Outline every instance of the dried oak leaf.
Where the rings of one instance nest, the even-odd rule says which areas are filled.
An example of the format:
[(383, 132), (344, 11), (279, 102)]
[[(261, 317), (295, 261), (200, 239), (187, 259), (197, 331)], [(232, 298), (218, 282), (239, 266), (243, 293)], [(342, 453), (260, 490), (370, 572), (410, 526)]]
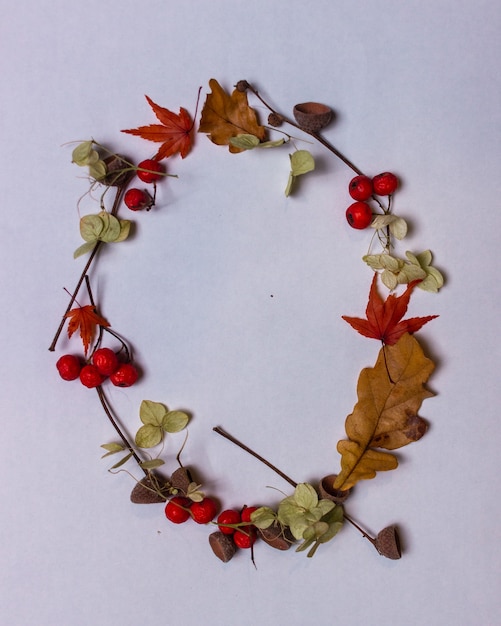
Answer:
[(255, 135), (261, 141), (265, 139), (266, 129), (258, 123), (256, 112), (249, 106), (246, 93), (235, 89), (231, 95), (227, 94), (215, 79), (210, 79), (209, 84), (212, 91), (207, 97), (202, 112), (198, 132), (206, 133), (214, 144), (221, 145), (229, 145), (229, 151), (233, 153), (243, 152), (243, 149), (230, 143), (231, 138), (243, 134)]
[(69, 318), (68, 333), (69, 339), (78, 329), (84, 346), (84, 351), (86, 356), (97, 326), (109, 327), (110, 325), (105, 318), (99, 315), (93, 305), (85, 305), (87, 306), (78, 307), (71, 310), (65, 316)]
[(394, 469), (398, 466), (397, 458), (392, 454), (375, 449), (394, 450), (418, 440), (425, 434), (427, 427), (426, 423), (417, 413), (423, 400), (435, 395), (424, 386), (434, 368), (434, 363), (425, 356), (417, 340), (406, 332), (394, 346), (382, 346), (375, 367), (363, 369), (360, 374), (357, 387), (358, 401), (352, 413), (347, 417), (345, 426), (348, 439), (338, 441), (337, 449), (341, 456), (341, 471), (336, 478), (333, 485), (335, 489), (348, 490), (359, 480), (375, 478), (376, 472)]
[(142, 126), (135, 129), (123, 130), (122, 132), (138, 136), (150, 141), (163, 143), (153, 158), (159, 160), (170, 157), (179, 152), (184, 159), (190, 150), (192, 141), (191, 134), (194, 124), (187, 110), (182, 107), (177, 115), (166, 108), (159, 106), (146, 95), (147, 100), (161, 124), (153, 124), (146, 126)]
[(377, 274), (374, 274), (370, 290), (369, 299), (366, 311), (367, 319), (345, 316), (341, 317), (363, 336), (380, 340), (386, 345), (394, 345), (404, 333), (414, 333), (429, 321), (437, 317), (437, 315), (410, 318), (402, 320), (406, 312), (410, 297), (414, 288), (420, 281), (412, 281), (400, 296), (390, 294), (384, 302), (377, 290)]

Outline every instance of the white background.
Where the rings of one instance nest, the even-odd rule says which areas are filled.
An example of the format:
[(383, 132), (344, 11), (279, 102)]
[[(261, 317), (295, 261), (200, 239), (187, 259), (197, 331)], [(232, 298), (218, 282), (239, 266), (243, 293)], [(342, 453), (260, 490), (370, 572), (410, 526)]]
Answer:
[[(284, 624), (493, 625), (499, 623), (499, 315), (498, 245), (500, 228), (500, 8), (494, 0), (251, 1), (91, 0), (84, 2), (4, 1), (0, 28), (1, 88), (1, 362), (2, 434), (0, 622), (9, 626), (173, 624)], [(78, 215), (98, 211), (98, 204), (86, 194), (87, 182), (71, 160), (71, 141), (93, 138), (138, 160), (153, 155), (155, 146), (119, 131), (155, 121), (143, 94), (176, 112), (183, 105), (193, 114), (199, 85), (204, 99), (212, 76), (227, 89), (245, 77), (287, 115), (296, 103), (313, 100), (330, 104), (338, 114), (325, 136), (369, 174), (393, 169), (404, 181), (394, 207), (413, 227), (400, 252), (430, 248), (448, 283), (438, 295), (417, 291), (410, 303), (409, 315), (440, 314), (419, 335), (437, 366), (429, 385), (438, 395), (424, 402), (421, 412), (431, 425), (425, 439), (399, 451), (400, 468), (358, 485), (346, 509), (372, 533), (393, 522), (402, 529), (404, 555), (400, 561), (385, 560), (350, 526), (312, 558), (256, 545), (256, 570), (245, 552), (224, 565), (214, 557), (206, 541), (210, 529), (193, 524), (175, 528), (164, 519), (162, 505), (134, 506), (127, 497), (135, 481), (127, 474), (111, 475), (99, 445), (116, 439), (93, 391), (59, 380), (54, 364), (62, 352), (79, 350), (78, 342), (62, 339), (55, 354), (47, 350), (68, 300), (63, 288), (73, 289), (85, 261), (71, 258), (79, 244)], [(134, 388), (109, 390), (111, 402), (130, 433), (139, 426), (138, 407), (144, 397), (192, 412), (184, 460), (225, 507), (274, 502), (291, 487), (267, 468), (210, 430), (221, 424), (298, 481), (315, 480), (340, 468), (335, 443), (344, 436), (344, 420), (355, 402), (358, 371), (376, 360), (377, 343), (360, 337), (341, 320), (341, 315), (363, 315), (372, 273), (360, 260), (369, 245), (368, 233), (351, 231), (344, 220), (351, 171), (318, 145), (303, 144), (317, 157), (317, 171), (302, 180), (297, 195), (286, 199), (283, 192), (288, 172), (288, 149), (232, 155), (199, 134), (187, 159), (173, 158), (168, 168), (180, 177), (161, 186), (156, 209), (130, 217), (138, 224), (130, 242), (106, 248), (91, 276), (102, 312), (133, 345), (144, 375)], [(164, 450), (171, 470), (183, 435), (170, 438)]]

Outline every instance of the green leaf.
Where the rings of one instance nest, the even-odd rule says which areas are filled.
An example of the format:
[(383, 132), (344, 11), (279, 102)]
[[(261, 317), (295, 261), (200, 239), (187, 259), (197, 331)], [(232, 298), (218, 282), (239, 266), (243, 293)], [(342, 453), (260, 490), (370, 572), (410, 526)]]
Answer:
[(100, 240), (107, 243), (116, 241), (115, 240), (119, 237), (121, 229), (119, 220), (116, 217), (105, 211), (99, 213), (104, 225), (104, 227), (99, 237)]
[(251, 513), (251, 521), (254, 526), (261, 529), (265, 529), (272, 525), (277, 519), (277, 514), (271, 508), (263, 506), (257, 509)]
[(156, 458), (158, 459), (147, 460), (140, 463), (140, 467), (146, 470), (151, 470), (161, 466), (165, 464), (165, 462), (161, 459)]
[(100, 214), (90, 214), (92, 215), (87, 215), (81, 218), (80, 223), (80, 233), (84, 241), (94, 243), (100, 238), (102, 232), (105, 227), (105, 223), (102, 219)]
[(258, 148), (265, 148), (265, 149), (282, 146), (285, 142), (285, 138), (281, 138), (276, 140), (271, 141), (261, 142), (259, 143)]
[(291, 171), (293, 176), (297, 176), (302, 175), (311, 171), (315, 169), (315, 164), (314, 159), (310, 152), (306, 150), (298, 150), (290, 155), (291, 167)]
[(135, 439), (136, 445), (142, 448), (151, 448), (157, 445), (162, 441), (163, 435), (163, 429), (159, 426), (148, 424), (144, 424), (146, 425), (140, 427), (136, 434)]
[(143, 423), (160, 427), (167, 412), (167, 408), (161, 403), (148, 400), (143, 400), (140, 406), (139, 413), (140, 418)]
[(107, 450), (107, 453), (102, 456), (101, 458), (105, 458), (106, 457), (121, 451), (125, 450), (124, 446), (122, 444), (116, 443), (111, 443), (107, 444), (103, 444), (99, 447), (101, 447), (105, 450)]
[(408, 227), (406, 221), (400, 217), (396, 217), (394, 221), (391, 222), (389, 226), (390, 232), (396, 239), (401, 240), (406, 237)]
[(109, 469), (116, 469), (123, 465), (133, 456), (131, 452), (124, 457), (118, 462)]
[(89, 161), (92, 157), (92, 153), (96, 152), (93, 148), (93, 141), (85, 141), (80, 144), (73, 150), (72, 155), (72, 162), (79, 166), (84, 166), (89, 164)]
[(230, 138), (230, 144), (237, 148), (244, 150), (249, 150), (253, 149), (259, 145), (260, 141), (258, 137), (254, 135), (250, 134), (241, 134)]
[(186, 413), (179, 411), (169, 411), (164, 417), (162, 421), (162, 427), (166, 432), (173, 433), (178, 432), (184, 429), (189, 421), (189, 417)]
[(131, 222), (130, 220), (119, 220), (120, 226), (120, 232), (118, 236), (114, 241), (115, 243), (123, 241), (128, 238), (130, 232)]
[(306, 483), (298, 484), (295, 490), (293, 498), (297, 505), (307, 510), (310, 510), (317, 506), (318, 502), (318, 496), (315, 490), (312, 485)]
[(287, 197), (291, 195), (293, 186), (294, 186), (295, 178), (292, 173), (293, 172), (290, 172), (287, 184), (285, 191), (285, 196)]
[(80, 246), (75, 250), (73, 254), (73, 258), (75, 259), (93, 250), (96, 244), (96, 242), (86, 242)]
[(98, 181), (106, 177), (107, 171), (106, 165), (103, 160), (98, 160), (98, 161), (89, 165), (89, 173), (91, 177)]

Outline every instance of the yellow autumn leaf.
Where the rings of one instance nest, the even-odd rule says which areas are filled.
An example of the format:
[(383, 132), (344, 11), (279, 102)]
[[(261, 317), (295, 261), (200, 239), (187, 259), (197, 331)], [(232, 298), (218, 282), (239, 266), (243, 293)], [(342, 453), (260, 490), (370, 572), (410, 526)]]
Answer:
[(427, 424), (417, 413), (423, 400), (435, 395), (424, 386), (434, 368), (433, 362), (425, 356), (416, 338), (406, 333), (392, 346), (382, 346), (375, 367), (363, 369), (360, 375), (357, 388), (358, 401), (352, 413), (347, 417), (345, 426), (348, 439), (339, 441), (337, 448), (341, 456), (341, 470), (334, 482), (333, 488), (341, 490), (350, 489), (358, 480), (375, 478), (376, 472), (394, 469), (398, 466), (397, 458), (392, 454), (377, 449), (394, 450), (420, 439), (426, 431)]
[(242, 152), (243, 148), (230, 142), (231, 138), (241, 135), (254, 135), (261, 141), (265, 139), (266, 129), (258, 123), (256, 112), (249, 106), (246, 93), (235, 89), (231, 95), (227, 94), (215, 79), (211, 79), (209, 83), (212, 93), (208, 94), (203, 108), (198, 132), (207, 133), (212, 142), (218, 145), (229, 145), (229, 151), (233, 153)]

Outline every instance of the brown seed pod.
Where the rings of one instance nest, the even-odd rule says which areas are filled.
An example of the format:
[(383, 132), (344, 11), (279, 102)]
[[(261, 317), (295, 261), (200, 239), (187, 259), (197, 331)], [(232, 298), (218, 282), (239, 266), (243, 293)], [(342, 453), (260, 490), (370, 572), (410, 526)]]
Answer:
[(144, 477), (143, 479), (136, 484), (131, 493), (130, 498), (131, 502), (138, 504), (163, 503), (166, 501), (168, 492), (171, 484), (163, 478), (152, 474), (152, 475)]
[(268, 124), (271, 126), (275, 127), (279, 127), (281, 126), (283, 122), (283, 117), (278, 114), (273, 112), (269, 114), (268, 119)]
[(288, 527), (282, 527), (279, 522), (274, 522), (272, 525), (265, 529), (258, 529), (258, 532), (262, 539), (270, 546), (279, 550), (288, 550), (295, 541), (295, 539), (292, 535)]
[(333, 474), (324, 477), (320, 482), (319, 487), (319, 492), (322, 498), (330, 500), (338, 504), (344, 503), (347, 498), (350, 494), (352, 490), (346, 490), (344, 491), (333, 488), (334, 481), (337, 475)]
[(239, 80), (235, 86), (236, 90), (243, 93), (244, 92), (246, 92), (249, 86), (249, 83), (245, 80)]
[(380, 554), (390, 559), (396, 560), (401, 558), (401, 548), (396, 526), (392, 525), (385, 528), (379, 532), (375, 540), (375, 546)]
[(132, 174), (130, 166), (121, 156), (114, 154), (104, 159), (104, 162), (106, 166), (106, 176), (98, 181), (101, 183), (110, 186), (122, 186), (131, 178)]
[(332, 115), (332, 111), (328, 106), (318, 103), (310, 102), (294, 105), (293, 114), (300, 128), (309, 132), (317, 132), (326, 126), (330, 122)]
[(171, 479), (171, 483), (173, 488), (177, 489), (183, 493), (183, 494), (187, 494), (188, 487), (192, 481), (192, 478), (189, 470), (181, 466), (172, 474)]
[(236, 552), (236, 547), (230, 536), (226, 535), (220, 531), (217, 531), (209, 535), (209, 543), (215, 555), (222, 561), (226, 563), (232, 558)]

